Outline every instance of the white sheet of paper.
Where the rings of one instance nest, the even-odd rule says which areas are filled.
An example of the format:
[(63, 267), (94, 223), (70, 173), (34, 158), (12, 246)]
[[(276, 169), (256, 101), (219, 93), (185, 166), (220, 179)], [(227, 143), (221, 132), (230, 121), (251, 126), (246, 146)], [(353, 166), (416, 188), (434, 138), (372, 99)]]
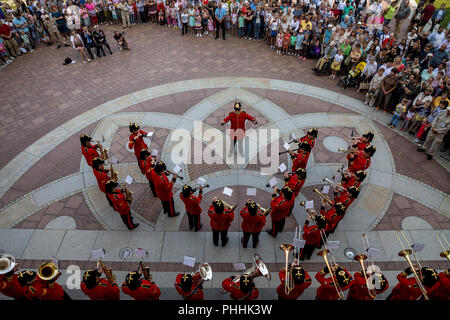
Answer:
[(156, 157), (157, 155), (158, 157), (158, 150), (157, 149), (153, 149), (151, 153), (151, 155)]
[(147, 137), (152, 137), (154, 133), (155, 132), (148, 132), (147, 135)]
[(233, 263), (233, 266), (236, 271), (246, 270), (246, 267), (244, 263)]
[(323, 195), (324, 194), (328, 194), (329, 190), (330, 190), (330, 186), (329, 185), (325, 185), (322, 190)]
[(276, 186), (277, 182), (276, 178), (272, 178), (269, 182), (270, 187), (274, 188), (272, 187)]
[(131, 176), (127, 175), (126, 179), (125, 180), (126, 183), (131, 185), (134, 180)]
[(419, 252), (423, 250), (425, 246), (425, 244), (423, 243), (414, 243), (413, 245), (412, 243), (412, 248), (414, 252)]
[(340, 241), (328, 241), (327, 243), (327, 247), (331, 249), (339, 249), (340, 243)]
[(147, 257), (148, 255), (148, 251), (146, 249), (140, 248), (136, 248), (135, 250), (135, 254), (136, 258), (142, 259)]
[(233, 190), (227, 187), (225, 187), (223, 191), (223, 195), (224, 194), (230, 197), (231, 197), (231, 196), (233, 192)]
[(305, 244), (306, 241), (302, 239), (294, 239), (292, 244), (293, 244), (294, 247), (299, 248), (304, 248)]
[(195, 263), (195, 259), (196, 260), (194, 257), (184, 256), (183, 263), (185, 265), (192, 267), (194, 267)]
[(287, 167), (283, 162), (279, 167), (280, 172), (284, 173), (283, 172), (287, 169)]
[(247, 196), (256, 196), (256, 188), (247, 188)]
[(376, 257), (380, 255), (381, 251), (381, 250), (377, 248), (369, 247), (367, 250), (367, 255), (370, 257)]
[(312, 200), (310, 201), (306, 201), (305, 205), (305, 209), (313, 209), (314, 207), (314, 201)]
[(173, 170), (173, 173), (174, 171), (177, 175), (179, 171), (180, 173), (181, 167), (178, 165), (176, 165)]
[(197, 181), (197, 184), (200, 185), (204, 185), (206, 182), (206, 180), (200, 177), (199, 177)]
[(297, 140), (297, 139), (294, 133), (291, 133), (290, 136), (291, 140)]
[(114, 156), (112, 156), (111, 159), (111, 163), (113, 164), (117, 164), (118, 163), (118, 159)]
[(283, 146), (286, 150), (289, 150), (290, 146), (289, 143), (286, 142)]
[(105, 254), (105, 250), (102, 248), (98, 249), (95, 249), (91, 251), (92, 256), (94, 259), (95, 260), (99, 260), (104, 258)]

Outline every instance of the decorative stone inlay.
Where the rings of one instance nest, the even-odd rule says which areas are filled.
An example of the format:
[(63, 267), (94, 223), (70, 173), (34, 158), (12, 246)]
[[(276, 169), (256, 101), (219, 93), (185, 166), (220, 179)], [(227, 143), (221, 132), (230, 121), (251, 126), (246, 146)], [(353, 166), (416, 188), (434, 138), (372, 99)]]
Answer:
[(347, 148), (348, 150), (348, 142), (343, 139), (339, 137), (333, 136), (329, 136), (325, 138), (324, 137), (323, 144), (325, 147), (327, 149), (333, 152), (337, 153), (339, 152), (338, 149), (341, 148), (346, 150)]

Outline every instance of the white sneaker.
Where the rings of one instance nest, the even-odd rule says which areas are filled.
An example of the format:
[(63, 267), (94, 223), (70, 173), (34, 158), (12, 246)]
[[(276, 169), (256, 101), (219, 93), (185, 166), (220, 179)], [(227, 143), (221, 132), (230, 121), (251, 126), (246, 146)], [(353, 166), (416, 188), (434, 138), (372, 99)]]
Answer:
[(88, 58), (88, 62), (90, 62), (92, 60)]
[(83, 61), (83, 64), (86, 64), (86, 61)]

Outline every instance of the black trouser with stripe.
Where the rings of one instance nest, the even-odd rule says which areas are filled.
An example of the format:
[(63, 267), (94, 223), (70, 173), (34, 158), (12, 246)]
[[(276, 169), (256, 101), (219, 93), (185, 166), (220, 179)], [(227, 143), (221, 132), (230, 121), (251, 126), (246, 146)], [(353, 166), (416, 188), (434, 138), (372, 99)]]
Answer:
[(156, 198), (157, 196), (154, 184), (152, 180), (150, 181), (149, 182), (150, 188), (154, 197)]
[(272, 229), (268, 232), (270, 232), (272, 236), (276, 237), (279, 232), (281, 233), (283, 231), (285, 223), (285, 218), (282, 218), (284, 219), (277, 221), (273, 221), (272, 219)]
[(251, 235), (252, 239), (253, 248), (257, 248), (256, 247), (259, 241), (259, 236), (260, 232), (256, 232), (252, 233), (248, 232), (243, 232), (243, 246), (246, 248), (250, 238)]
[(213, 242), (216, 247), (218, 244), (219, 239), (219, 235), (220, 233), (220, 237), (222, 245), (226, 242), (228, 230), (220, 231), (216, 230), (212, 230), (213, 234)]
[(172, 196), (171, 200), (167, 201), (163, 201), (161, 200), (163, 208), (165, 213), (169, 213), (168, 214), (169, 217), (173, 217), (175, 214), (174, 201)]
[(127, 227), (130, 230), (134, 229), (133, 216), (132, 218), (131, 212), (129, 212), (126, 214), (120, 215), (124, 223)]
[(201, 225), (200, 219), (200, 215), (194, 215), (187, 212), (186, 213), (188, 217), (189, 225), (190, 229), (191, 229), (195, 227), (195, 229), (193, 230), (198, 231), (200, 228), (200, 223)]
[(315, 248), (316, 248), (316, 245), (309, 245), (305, 244), (304, 248), (301, 249), (300, 258), (298, 258), (302, 261), (306, 259), (305, 258), (308, 260), (310, 259), (313, 253)]
[(106, 198), (110, 206), (114, 208), (112, 201), (110, 199), (106, 193)]

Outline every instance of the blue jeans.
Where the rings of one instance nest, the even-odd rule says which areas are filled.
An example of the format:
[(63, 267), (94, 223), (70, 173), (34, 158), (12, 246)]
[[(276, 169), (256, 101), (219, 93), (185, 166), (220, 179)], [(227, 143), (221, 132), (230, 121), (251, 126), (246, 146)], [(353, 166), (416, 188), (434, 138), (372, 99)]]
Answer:
[(260, 35), (261, 24), (255, 24), (254, 27), (254, 37), (255, 39), (259, 39), (260, 38), (259, 33)]
[(246, 37), (252, 37), (252, 31), (253, 23), (245, 23), (245, 33)]
[(238, 28), (238, 34), (239, 38), (242, 38), (244, 34), (244, 29), (245, 28), (242, 27)]
[(130, 19), (130, 23), (133, 24), (135, 23), (134, 14), (133, 12), (133, 14), (129, 14)]
[(398, 123), (399, 122), (399, 118), (400, 116), (394, 114), (391, 119), (390, 124), (394, 126), (395, 127)]

